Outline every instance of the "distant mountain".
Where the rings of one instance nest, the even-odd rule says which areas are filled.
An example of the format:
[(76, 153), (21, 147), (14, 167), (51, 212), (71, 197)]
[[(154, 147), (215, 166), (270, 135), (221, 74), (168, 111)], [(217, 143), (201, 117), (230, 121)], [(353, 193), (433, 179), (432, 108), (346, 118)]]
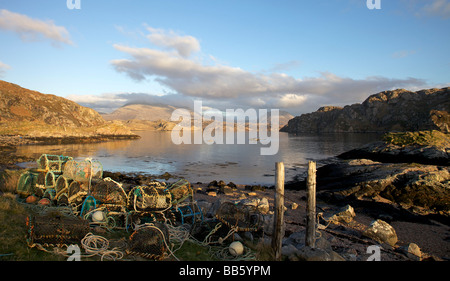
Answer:
[[(279, 113), (279, 127), (281, 128), (288, 124), (289, 120), (290, 120), (295, 117), (294, 116), (290, 114), (290, 113), (286, 111), (280, 110)], [(267, 122), (270, 123), (271, 123), (271, 113), (269, 109), (268, 111), (267, 118)]]
[(355, 104), (342, 107), (328, 106), (322, 107), (315, 112), (301, 115), (290, 120), (286, 126), (281, 129), (281, 131), (292, 133), (313, 133), (346, 132), (378, 132), (401, 131), (438, 130), (446, 133), (450, 132), (450, 87), (447, 88), (423, 90), (414, 92), (403, 89), (382, 92), (370, 96), (361, 104)]
[[(170, 120), (172, 112), (178, 108), (170, 105), (156, 104), (129, 104), (117, 109), (109, 114), (101, 114), (105, 120), (109, 120), (128, 121), (125, 124), (137, 130), (142, 130), (147, 127), (156, 127), (153, 129), (162, 130), (171, 130), (176, 123), (172, 124)], [(280, 128), (287, 124), (289, 120), (295, 117), (285, 111), (279, 111), (279, 118)], [(268, 122), (270, 123), (270, 110), (267, 115)], [(192, 117), (196, 114), (191, 110), (190, 110)], [(210, 123), (205, 121), (204, 126)]]
[(135, 120), (155, 121), (162, 120), (170, 120), (172, 113), (176, 108), (172, 106), (168, 105), (161, 105), (135, 104), (131, 104), (119, 108), (113, 112), (109, 114), (101, 114), (105, 120), (119, 120), (124, 121), (136, 119)]
[(68, 137), (66, 136), (87, 137), (105, 135), (135, 135), (120, 124), (105, 121), (96, 110), (85, 107), (64, 98), (23, 88), (15, 84), (0, 80), (0, 135), (23, 135), (33, 137)]

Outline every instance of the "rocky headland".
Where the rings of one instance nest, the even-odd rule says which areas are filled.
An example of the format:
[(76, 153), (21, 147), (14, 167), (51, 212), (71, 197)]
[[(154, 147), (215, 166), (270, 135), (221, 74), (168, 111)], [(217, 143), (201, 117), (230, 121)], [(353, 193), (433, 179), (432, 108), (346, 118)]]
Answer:
[(42, 93), (26, 89), (12, 83), (5, 82), (0, 80), (0, 146), (12, 146), (20, 144), (27, 144), (40, 142), (53, 143), (84, 141), (88, 141), (91, 139), (95, 141), (108, 139), (127, 138), (139, 138), (133, 133), (119, 122), (109, 121), (105, 121), (95, 110), (81, 106), (74, 102), (58, 96)]
[(291, 119), (287, 125), (281, 129), (281, 131), (291, 133), (322, 133), (367, 132), (381, 132), (433, 130), (439, 130), (448, 134), (450, 118), (449, 112), (450, 108), (450, 87), (439, 89), (430, 89), (414, 92), (402, 89), (381, 92), (370, 96), (363, 103), (359, 104), (348, 105), (344, 107), (330, 106), (322, 107), (315, 112), (301, 115)]

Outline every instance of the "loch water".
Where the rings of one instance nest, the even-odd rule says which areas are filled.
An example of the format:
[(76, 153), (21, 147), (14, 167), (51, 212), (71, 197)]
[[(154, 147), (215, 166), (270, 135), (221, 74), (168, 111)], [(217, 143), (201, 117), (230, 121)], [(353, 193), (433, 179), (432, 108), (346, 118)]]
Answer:
[(18, 146), (16, 155), (30, 156), (36, 159), (42, 154), (64, 155), (71, 156), (78, 160), (83, 160), (87, 157), (98, 160), (102, 163), (104, 171), (153, 175), (161, 175), (167, 172), (171, 174), (176, 178), (184, 178), (192, 182), (209, 182), (213, 180), (222, 180), (239, 184), (255, 184), (274, 185), (275, 162), (284, 162), (286, 174), (286, 181), (292, 180), (297, 175), (304, 175), (309, 160), (316, 161), (319, 166), (335, 161), (335, 156), (341, 153), (361, 146), (367, 143), (380, 139), (380, 135), (371, 133), (320, 134), (296, 135), (285, 133), (279, 133), (279, 149), (276, 155), (261, 155), (260, 149), (263, 145), (259, 142), (255, 144), (234, 144), (183, 144), (177, 145), (172, 142), (170, 132), (156, 131), (141, 131), (136, 133), (142, 137), (136, 140), (121, 140), (96, 143), (88, 143), (53, 145), (36, 145)]

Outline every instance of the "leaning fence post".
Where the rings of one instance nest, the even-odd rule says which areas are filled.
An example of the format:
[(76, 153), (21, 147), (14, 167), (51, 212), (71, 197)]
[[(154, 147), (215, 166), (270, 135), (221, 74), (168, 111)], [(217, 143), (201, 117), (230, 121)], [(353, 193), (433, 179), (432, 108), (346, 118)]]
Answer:
[(316, 163), (310, 160), (308, 164), (307, 187), (307, 213), (306, 228), (305, 245), (313, 248), (315, 247), (316, 225)]
[(275, 198), (274, 225), (272, 239), (272, 247), (274, 250), (275, 260), (281, 260), (282, 239), (284, 235), (283, 231), (284, 213), (285, 209), (284, 204), (284, 181), (285, 177), (284, 162), (276, 162), (275, 187)]

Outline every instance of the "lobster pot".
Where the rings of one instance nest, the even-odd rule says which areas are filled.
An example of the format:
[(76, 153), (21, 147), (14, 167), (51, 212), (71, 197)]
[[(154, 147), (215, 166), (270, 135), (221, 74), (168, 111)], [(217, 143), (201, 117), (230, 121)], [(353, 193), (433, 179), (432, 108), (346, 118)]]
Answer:
[(133, 188), (130, 192), (128, 196), (128, 208), (133, 209), (138, 212), (161, 211), (171, 207), (171, 194), (165, 190), (165, 186), (161, 185), (159, 183), (151, 186), (137, 186)]
[(49, 171), (45, 174), (45, 188), (55, 188), (56, 184), (56, 181), (59, 176), (58, 174), (55, 174), (55, 172)]
[(36, 189), (36, 182), (38, 175), (38, 173), (34, 173), (30, 171), (23, 172), (20, 176), (18, 181), (17, 192), (20, 196), (26, 197), (35, 193)]
[(192, 197), (193, 192), (190, 183), (186, 180), (183, 179), (178, 181), (171, 185), (168, 189), (172, 196), (172, 204), (175, 205), (180, 203), (186, 200), (187, 198)]
[(70, 179), (81, 182), (87, 182), (91, 180), (98, 180), (102, 179), (103, 171), (103, 166), (99, 161), (95, 160), (88, 160), (80, 161), (70, 160), (66, 162), (64, 167), (63, 176), (68, 179)]
[(84, 197), (87, 195), (88, 191), (88, 184), (86, 183), (76, 181), (72, 181), (70, 185), (69, 186), (67, 195), (68, 197), (68, 203), (72, 204), (73, 203), (74, 203), (78, 204), (82, 202)]
[(64, 156), (60, 155), (56, 155), (42, 154), (38, 160), (37, 159), (38, 169), (60, 173), (64, 170), (64, 165), (67, 161), (72, 159), (72, 157)]
[(68, 206), (69, 204), (68, 198), (68, 194), (66, 193), (61, 193), (60, 195), (59, 193), (56, 199), (57, 201), (57, 205), (60, 206)]
[(56, 193), (55, 189), (51, 188), (47, 188), (49, 189), (46, 189), (43, 196), (45, 198), (49, 198), (47, 199), (53, 200), (55, 199)]
[(37, 244), (45, 246), (56, 246), (60, 247), (66, 245), (75, 244), (79, 244), (82, 239), (90, 230), (88, 221), (82, 219), (78, 217), (68, 216), (64, 216), (57, 213), (42, 215), (31, 217), (27, 217), (28, 235), (28, 242), (30, 246)]
[(40, 172), (37, 174), (36, 183), (36, 187), (41, 189), (45, 189), (46, 177), (46, 172)]
[(120, 184), (114, 181), (109, 178), (105, 178), (94, 185), (91, 191), (91, 195), (101, 204), (116, 205), (122, 206), (126, 206), (127, 202), (127, 196), (125, 192)]
[(153, 225), (146, 225), (139, 228), (133, 232), (129, 239), (128, 247), (126, 251), (127, 254), (136, 255), (146, 258), (154, 260), (162, 260), (167, 249), (166, 243), (169, 243), (169, 235), (167, 227), (163, 224), (157, 223)]
[(251, 205), (237, 204), (237, 205), (231, 202), (223, 202), (220, 206), (215, 216), (223, 223), (229, 227), (237, 227), (237, 231), (257, 231), (260, 226), (261, 216), (256, 207)]
[(56, 181), (55, 190), (58, 193), (66, 189), (68, 189), (69, 186), (72, 181), (73, 180), (68, 179), (62, 175), (60, 175), (57, 179)]

